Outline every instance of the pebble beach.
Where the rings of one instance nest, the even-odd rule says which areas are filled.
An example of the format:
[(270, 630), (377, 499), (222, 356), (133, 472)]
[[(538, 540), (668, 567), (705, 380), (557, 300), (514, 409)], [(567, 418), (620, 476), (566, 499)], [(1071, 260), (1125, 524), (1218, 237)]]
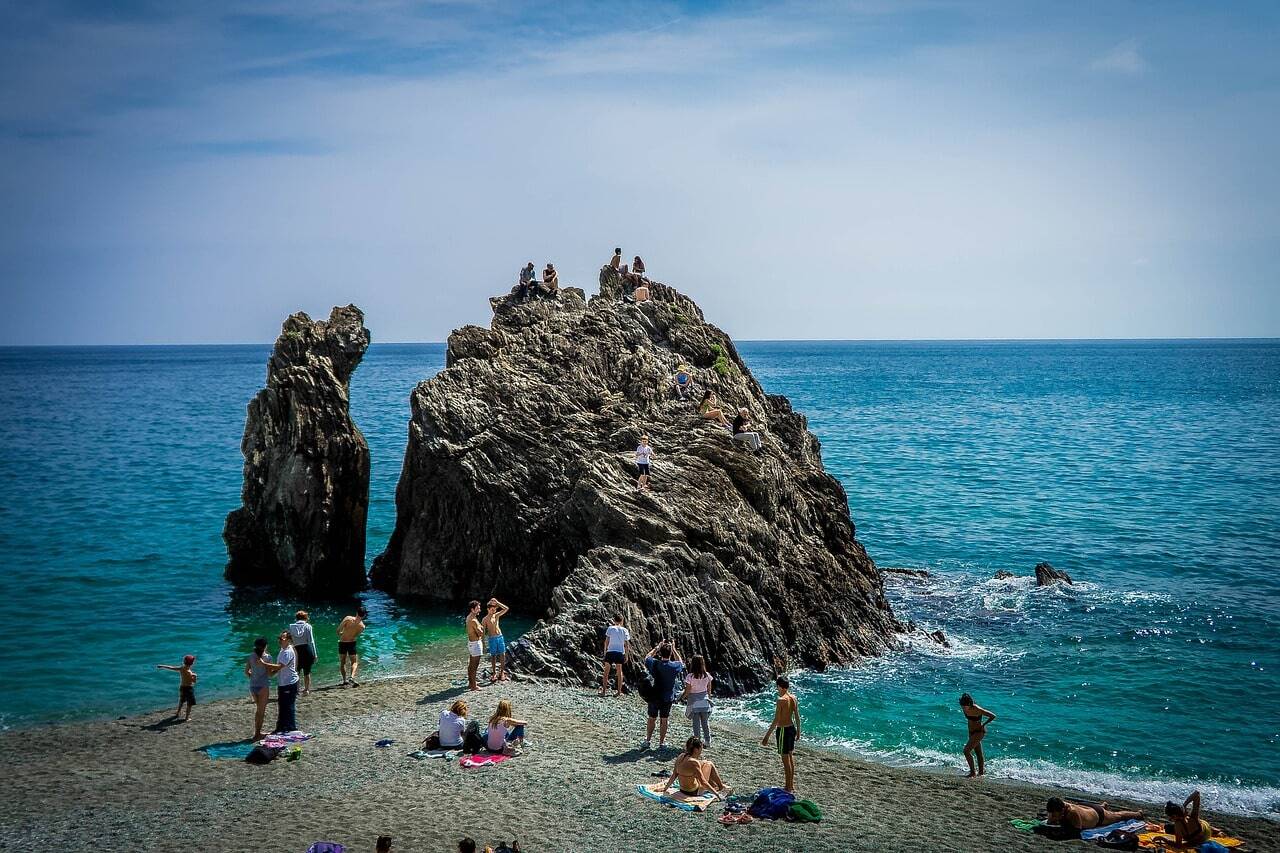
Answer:
[[(0, 733), (0, 767), (6, 779), (5, 808), (0, 816), (0, 850), (257, 851), (304, 852), (314, 840), (337, 841), (353, 851), (373, 850), (378, 834), (392, 835), (396, 851), (453, 851), (463, 835), (489, 845), (518, 840), (523, 851), (710, 850), (763, 851), (1036, 851), (1084, 849), (1079, 842), (1051, 842), (1010, 827), (1009, 818), (1034, 818), (1052, 791), (1031, 786), (964, 779), (958, 774), (888, 767), (801, 744), (797, 754), (797, 793), (818, 803), (825, 817), (818, 825), (760, 821), (724, 827), (718, 803), (704, 813), (686, 813), (639, 797), (634, 788), (671, 769), (677, 750), (642, 750), (644, 707), (634, 696), (600, 698), (590, 689), (513, 681), (467, 693), (461, 663), (426, 674), (370, 681), (355, 689), (323, 684), (299, 702), (299, 724), (314, 736), (297, 760), (254, 766), (238, 760), (210, 760), (201, 747), (245, 738), (253, 721), (250, 700), (226, 699), (198, 705), (189, 722), (173, 722), (171, 709), (108, 721), (42, 726)], [(486, 716), (501, 697), (513, 700), (516, 715), (529, 720), (530, 748), (514, 759), (487, 769), (462, 769), (455, 760), (413, 758), (409, 755), (433, 729), (440, 710), (460, 696), (469, 700), (472, 718)], [(759, 743), (760, 732), (713, 719), (711, 758), (738, 794), (780, 783), (778, 758)], [(1215, 815), (1210, 819), (1246, 840), (1250, 850), (1280, 850), (1280, 825), (1265, 820)], [(679, 744), (690, 734), (677, 706), (669, 740)], [(1156, 812), (1157, 803), (1135, 805)]]

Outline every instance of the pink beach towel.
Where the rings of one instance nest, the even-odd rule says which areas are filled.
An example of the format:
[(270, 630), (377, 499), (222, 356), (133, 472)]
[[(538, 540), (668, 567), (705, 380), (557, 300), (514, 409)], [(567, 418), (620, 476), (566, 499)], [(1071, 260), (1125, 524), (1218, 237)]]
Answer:
[(482, 753), (480, 754), (460, 756), (459, 763), (460, 767), (465, 768), (477, 768), (495, 765), (510, 759), (512, 756), (502, 754)]

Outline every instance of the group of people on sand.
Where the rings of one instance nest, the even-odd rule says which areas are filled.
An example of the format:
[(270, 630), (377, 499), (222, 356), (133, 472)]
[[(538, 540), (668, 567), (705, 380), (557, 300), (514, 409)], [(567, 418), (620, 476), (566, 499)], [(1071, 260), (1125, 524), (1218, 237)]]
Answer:
[(538, 280), (536, 268), (533, 262), (529, 261), (520, 271), (518, 282), (515, 293), (516, 302), (524, 302), (539, 296), (558, 297), (560, 285), (557, 272), (551, 261), (546, 264), (541, 282)]
[[(517, 754), (526, 745), (525, 734), (529, 721), (515, 717), (511, 700), (501, 699), (488, 719), (484, 731), (479, 731), (478, 721), (472, 733), (477, 739), (471, 751), (510, 755)], [(437, 728), (423, 743), (423, 750), (462, 750), (467, 748), (468, 730), (471, 726), (469, 704), (463, 699), (458, 699), (440, 713)]]
[(481, 618), (481, 603), (477, 600), (470, 601), (466, 624), (469, 662), (468, 667), (469, 690), (480, 691), (478, 680), (479, 666), (487, 645), (491, 663), (490, 681), (494, 683), (508, 680), (506, 672), (506, 645), (499, 620), (510, 610), (507, 606), (495, 598), (490, 598), (486, 606), (486, 614)]
[[(296, 705), (299, 695), (308, 696), (312, 687), (312, 670), (319, 654), (308, 611), (297, 610), (294, 621), (281, 631), (277, 637), (278, 651), (274, 656), (266, 650), (269, 644), (265, 636), (254, 640), (253, 650), (246, 658), (243, 671), (249, 683), (249, 693), (255, 705), (253, 741), (261, 740), (268, 734), (264, 729), (272, 677), (277, 681), (277, 720), (270, 734), (297, 731)], [(359, 606), (355, 613), (344, 617), (337, 627), (338, 649), (342, 679), (340, 686), (359, 687), (357, 676), (359, 665), (357, 642), (365, 627), (366, 609)], [(157, 665), (158, 669), (177, 672), (180, 676), (179, 701), (174, 717), (187, 720), (196, 701), (195, 686), (198, 677), (192, 668), (196, 660), (195, 655), (186, 655), (181, 665)]]
[[(658, 789), (665, 791), (676, 785), (682, 796), (725, 796), (731, 790), (721, 777), (714, 763), (703, 756), (713, 746), (709, 721), (713, 707), (714, 680), (702, 655), (692, 655), (686, 667), (673, 638), (663, 638), (644, 656), (643, 666), (648, 678), (639, 691), (646, 704), (646, 732), (641, 748), (646, 751), (653, 749), (653, 735), (657, 730), (659, 751), (666, 747), (671, 710), (677, 702), (683, 703), (693, 732), (675, 761), (670, 778)], [(786, 791), (793, 791), (795, 782), (794, 750), (800, 735), (801, 718), (798, 703), (785, 676), (778, 676), (775, 683), (778, 693), (773, 720), (762, 738), (762, 746), (774, 746), (781, 760)], [(603, 667), (599, 695), (621, 697), (624, 691), (624, 673), (631, 636), (620, 613), (605, 627), (602, 645)]]

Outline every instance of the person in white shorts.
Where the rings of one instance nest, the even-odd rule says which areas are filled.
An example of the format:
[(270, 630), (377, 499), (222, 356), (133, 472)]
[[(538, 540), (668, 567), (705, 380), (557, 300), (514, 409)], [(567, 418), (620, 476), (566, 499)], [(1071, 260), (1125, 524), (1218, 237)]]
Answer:
[(477, 680), (478, 669), (483, 653), (483, 644), (484, 630), (478, 617), (482, 607), (478, 600), (472, 600), (469, 605), (469, 612), (466, 623), (469, 661), (468, 668), (468, 678), (470, 690), (479, 691)]

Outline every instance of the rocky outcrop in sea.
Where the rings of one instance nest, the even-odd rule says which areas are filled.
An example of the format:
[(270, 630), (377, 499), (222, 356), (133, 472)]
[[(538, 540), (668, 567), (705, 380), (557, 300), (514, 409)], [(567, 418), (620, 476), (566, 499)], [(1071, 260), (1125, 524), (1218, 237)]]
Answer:
[(249, 404), (242, 446), (244, 461), (243, 505), (227, 516), (223, 534), (229, 557), (225, 573), (227, 580), (242, 586), (270, 586), (313, 597), (338, 597), (365, 588), (365, 535), (368, 504), (370, 461), (367, 443), (349, 415), (348, 382), (371, 342), (361, 311), (353, 305), (335, 307), (327, 321), (314, 321), (301, 311), (286, 320), (268, 363), (267, 384)]
[[(630, 666), (662, 638), (674, 638), (683, 654), (703, 653), (724, 690), (759, 689), (781, 668), (842, 665), (884, 650), (899, 627), (886, 602), (880, 574), (856, 537), (843, 487), (823, 469), (819, 442), (785, 397), (764, 393), (725, 332), (706, 322), (697, 304), (673, 288), (653, 281), (649, 302), (627, 302), (630, 287), (609, 267), (601, 272), (600, 294), (590, 299), (574, 288), (526, 303), (494, 297), (491, 327), (462, 327), (449, 337), (446, 368), (412, 391), (408, 446), (397, 491), (397, 522), (386, 551), (373, 562), (372, 583), (399, 596), (459, 604), (493, 595), (539, 621), (510, 652), (517, 673), (578, 682), (599, 680), (603, 630), (614, 613), (622, 613), (632, 636)], [(673, 375), (683, 362), (692, 372), (695, 398), (714, 390), (728, 419), (745, 407), (762, 440), (757, 452), (675, 393)], [(637, 490), (635, 448), (647, 434), (655, 452), (650, 490)]]

